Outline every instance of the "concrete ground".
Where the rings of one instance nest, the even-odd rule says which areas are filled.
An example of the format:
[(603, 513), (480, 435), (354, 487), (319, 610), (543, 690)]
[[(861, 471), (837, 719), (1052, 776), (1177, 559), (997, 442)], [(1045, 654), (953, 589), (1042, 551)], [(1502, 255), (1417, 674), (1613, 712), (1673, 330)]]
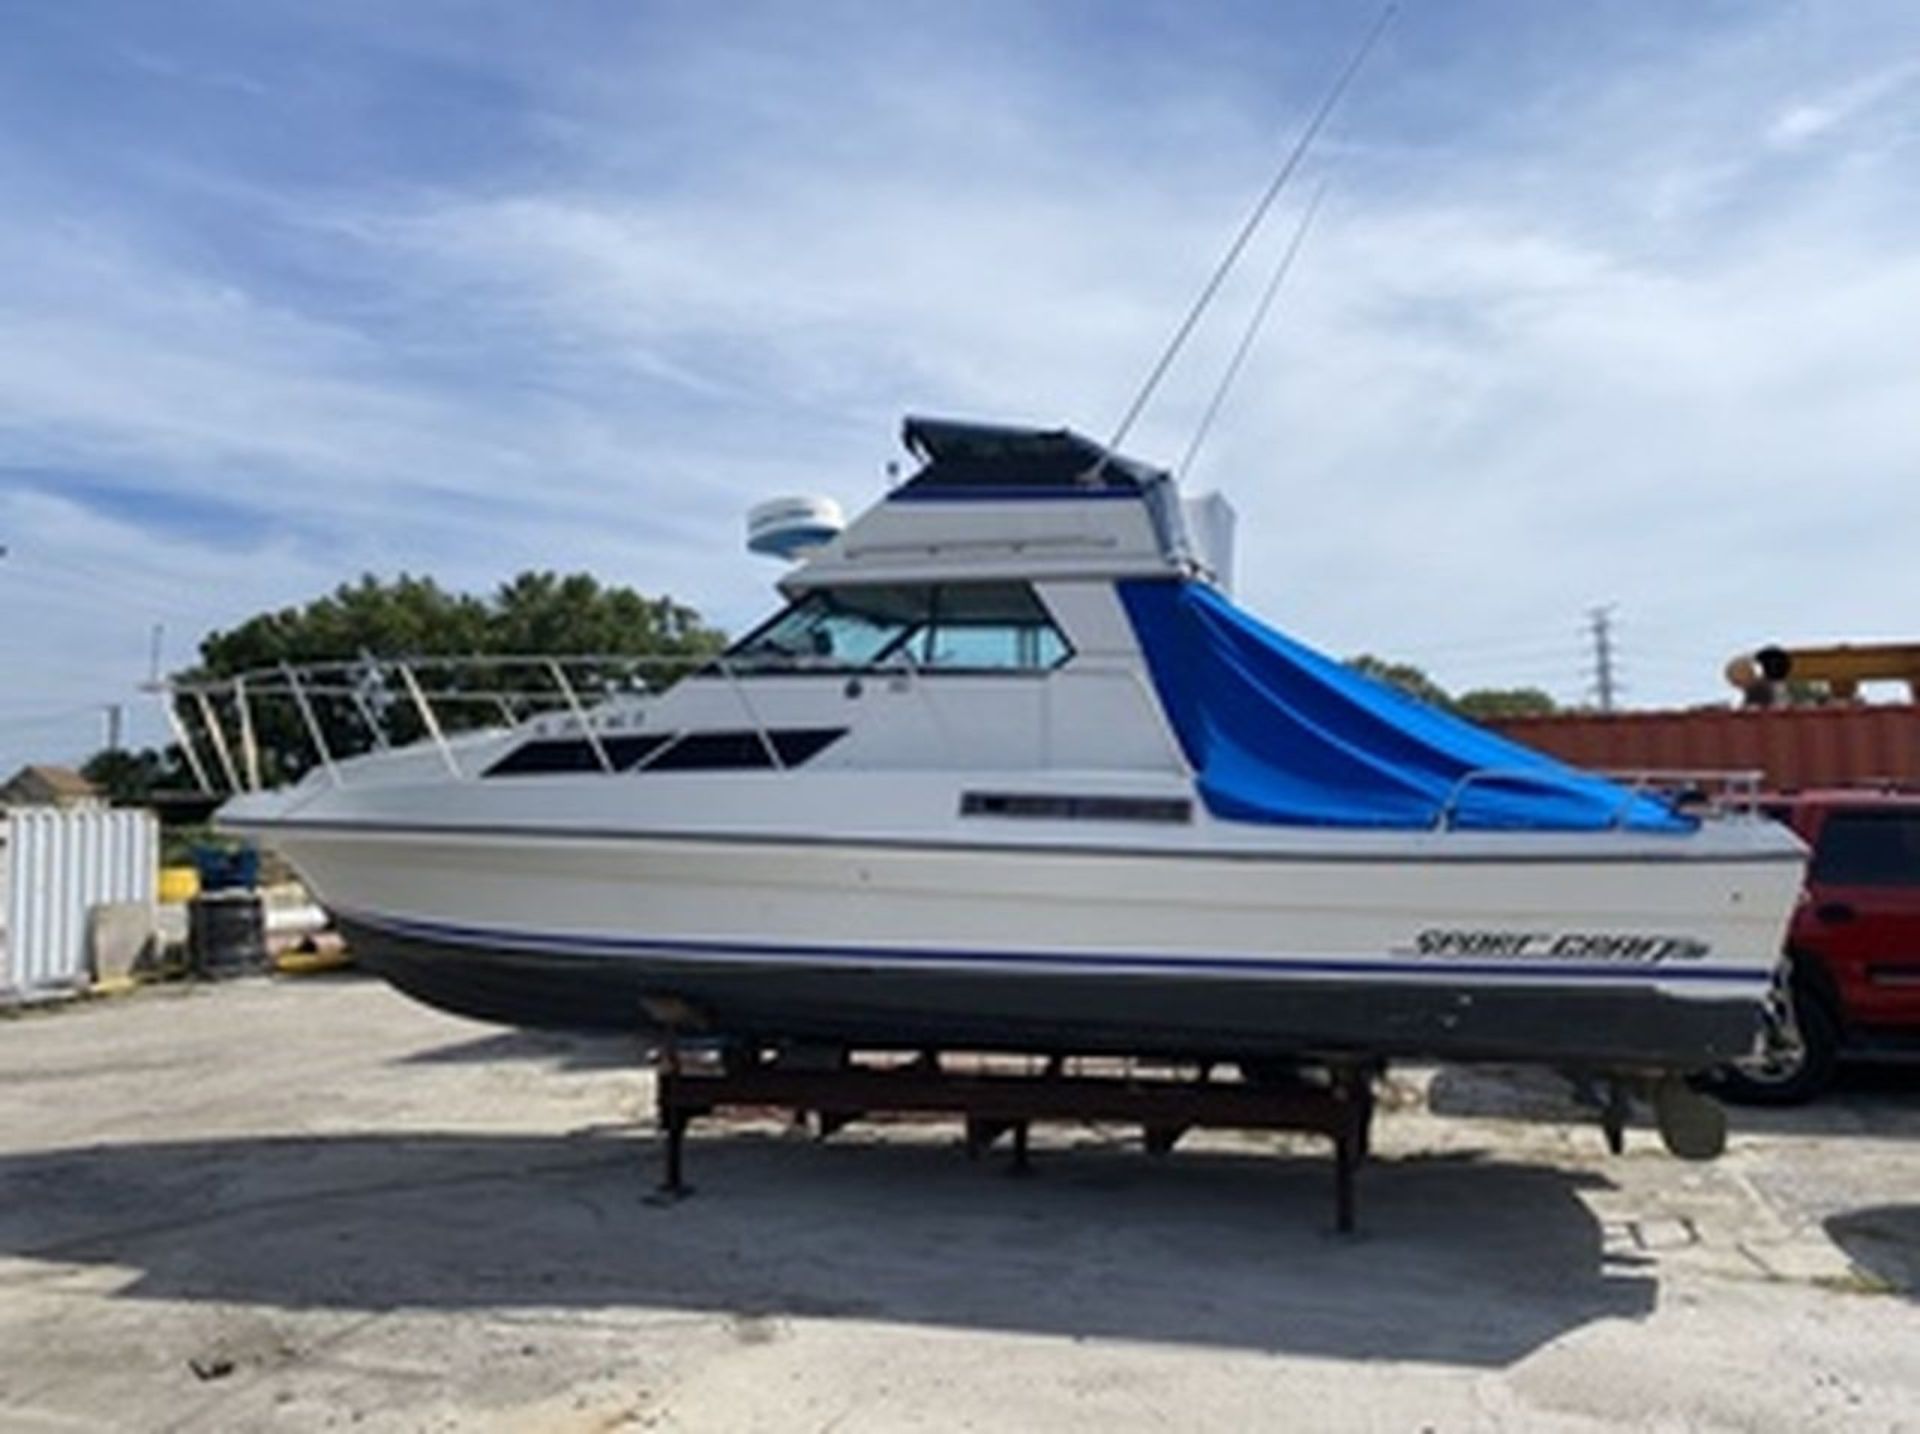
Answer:
[(1038, 1174), (1022, 1181), (962, 1158), (953, 1124), (861, 1126), (816, 1146), (774, 1121), (696, 1128), (688, 1169), (699, 1193), (676, 1207), (648, 1203), (658, 1164), (646, 1130), (650, 1083), (627, 1043), (506, 1034), (425, 1011), (368, 980), (330, 979), (171, 990), (0, 1022), (0, 1429), (944, 1429), (1653, 1427), (1805, 1430), (1920, 1427), (1920, 1078), (1889, 1073), (1858, 1077), (1832, 1101), (1792, 1115), (1739, 1113), (1731, 1152), (1712, 1166), (1677, 1164), (1642, 1130), (1612, 1159), (1594, 1129), (1536, 1119), (1552, 1098), (1529, 1082), (1448, 1071), (1401, 1088), (1362, 1180), (1360, 1238), (1330, 1236), (1330, 1166), (1311, 1140), (1212, 1137), (1153, 1161), (1115, 1131), (1066, 1127), (1036, 1137)]

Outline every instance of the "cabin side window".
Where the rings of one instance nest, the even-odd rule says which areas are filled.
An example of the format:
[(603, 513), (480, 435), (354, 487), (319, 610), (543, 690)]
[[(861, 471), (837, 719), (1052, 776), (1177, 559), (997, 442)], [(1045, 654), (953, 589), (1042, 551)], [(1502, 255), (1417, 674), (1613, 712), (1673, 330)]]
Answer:
[(1062, 664), (1072, 651), (1028, 583), (959, 583), (914, 585), (864, 585), (811, 591), (730, 649), (725, 658), (734, 671), (764, 673), (788, 671), (809, 672), (909, 668), (940, 672), (1044, 671)]

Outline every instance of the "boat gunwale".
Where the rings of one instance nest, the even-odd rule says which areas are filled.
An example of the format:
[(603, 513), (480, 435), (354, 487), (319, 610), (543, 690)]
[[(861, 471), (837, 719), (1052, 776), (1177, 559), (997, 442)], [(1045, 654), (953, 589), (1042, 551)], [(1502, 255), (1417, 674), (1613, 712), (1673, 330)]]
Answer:
[[(800, 832), (693, 831), (509, 824), (403, 823), (346, 819), (220, 817), (217, 825), (236, 834), (315, 834), (322, 837), (443, 838), (475, 843), (505, 838), (551, 842), (648, 843), (872, 849), (1103, 858), (1334, 865), (1348, 864), (1659, 865), (1683, 863), (1805, 865), (1803, 849), (1775, 849), (1486, 851), (1436, 850), (1431, 842), (1497, 838), (1541, 840), (1541, 833), (1496, 833), (1394, 829), (1380, 833), (1407, 841), (1407, 849), (1389, 850), (1144, 846), (1028, 840), (1003, 842), (920, 836), (819, 835)], [(1559, 840), (1646, 841), (1649, 834), (1610, 829), (1593, 832), (1554, 832), (1547, 835)], [(1697, 832), (1650, 839), (1683, 843), (1698, 840)]]

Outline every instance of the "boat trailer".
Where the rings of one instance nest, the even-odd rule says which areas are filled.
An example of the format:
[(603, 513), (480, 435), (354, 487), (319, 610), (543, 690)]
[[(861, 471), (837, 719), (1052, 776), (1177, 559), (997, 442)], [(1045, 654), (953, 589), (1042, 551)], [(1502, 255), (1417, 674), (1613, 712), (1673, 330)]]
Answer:
[(1368, 1154), (1377, 1061), (1324, 1061), (1315, 1070), (1272, 1081), (1216, 1076), (1213, 1065), (1146, 1064), (1112, 1058), (1009, 1057), (934, 1051), (895, 1052), (761, 1048), (741, 1045), (686, 1047), (667, 1024), (656, 1067), (657, 1121), (665, 1146), (661, 1199), (676, 1200), (692, 1192), (684, 1177), (684, 1145), (690, 1122), (729, 1108), (789, 1111), (825, 1139), (851, 1122), (881, 1114), (958, 1115), (964, 1118), (966, 1154), (974, 1159), (1008, 1136), (1015, 1173), (1030, 1169), (1029, 1130), (1034, 1121), (1105, 1122), (1140, 1126), (1148, 1154), (1165, 1155), (1192, 1129), (1246, 1129), (1299, 1131), (1325, 1136), (1334, 1149), (1336, 1231), (1354, 1232), (1356, 1173)]

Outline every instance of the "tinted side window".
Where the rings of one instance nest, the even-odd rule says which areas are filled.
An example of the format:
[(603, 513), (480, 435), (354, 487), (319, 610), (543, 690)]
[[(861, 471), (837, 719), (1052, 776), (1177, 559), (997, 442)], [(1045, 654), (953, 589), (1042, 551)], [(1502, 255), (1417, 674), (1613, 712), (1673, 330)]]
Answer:
[(914, 661), (925, 668), (1042, 670), (1059, 665), (1069, 655), (1067, 647), (1031, 588), (1024, 584), (943, 585), (934, 589), (928, 624), (906, 647)]
[(799, 669), (833, 670), (863, 667), (878, 660), (923, 627), (931, 603), (931, 589), (921, 586), (880, 585), (810, 593), (739, 643), (726, 656), (736, 671)]
[(908, 665), (931, 671), (1043, 671), (1062, 664), (1072, 653), (1029, 585), (1017, 583), (865, 585), (812, 592), (734, 646), (726, 658), (736, 672), (829, 671)]
[[(760, 769), (774, 765), (758, 732), (743, 729), (739, 731), (710, 731), (687, 734), (644, 768), (648, 772), (747, 769)], [(784, 767), (799, 766), (844, 735), (848, 729), (785, 729), (767, 733)]]
[[(599, 755), (584, 738), (549, 739), (529, 740), (493, 764), (483, 775), (487, 777), (574, 772), (595, 772), (603, 770)], [(621, 736), (602, 736), (601, 747), (614, 770), (624, 770), (651, 753), (668, 739), (663, 734), (636, 734)]]
[[(615, 771), (627, 771), (647, 760), (644, 771), (764, 769), (774, 764), (758, 731), (697, 731), (674, 738), (662, 733), (604, 736), (600, 745)], [(599, 755), (584, 738), (532, 739), (506, 755), (483, 774), (487, 778), (537, 774), (602, 772)], [(795, 729), (774, 729), (767, 733), (783, 767), (798, 767), (845, 735), (848, 729)]]
[(1920, 886), (1920, 814), (1838, 811), (1830, 814), (1821, 829), (1810, 873), (1813, 881), (1839, 885)]

